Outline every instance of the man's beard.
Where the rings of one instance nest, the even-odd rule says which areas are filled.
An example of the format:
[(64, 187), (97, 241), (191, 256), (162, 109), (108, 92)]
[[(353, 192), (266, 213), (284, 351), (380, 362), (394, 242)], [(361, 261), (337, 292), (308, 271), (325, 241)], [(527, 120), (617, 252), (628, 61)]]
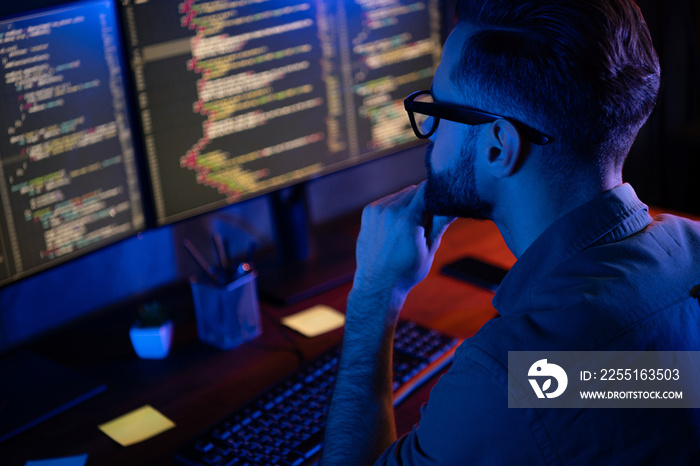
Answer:
[(427, 210), (434, 215), (439, 215), (479, 219), (491, 219), (492, 205), (482, 199), (479, 195), (476, 186), (475, 165), (476, 139), (470, 134), (466, 139), (462, 149), (456, 166), (437, 174), (432, 171), (431, 156), (434, 143), (430, 143), (425, 152), (425, 162), (427, 173), (427, 180), (425, 192), (425, 202)]

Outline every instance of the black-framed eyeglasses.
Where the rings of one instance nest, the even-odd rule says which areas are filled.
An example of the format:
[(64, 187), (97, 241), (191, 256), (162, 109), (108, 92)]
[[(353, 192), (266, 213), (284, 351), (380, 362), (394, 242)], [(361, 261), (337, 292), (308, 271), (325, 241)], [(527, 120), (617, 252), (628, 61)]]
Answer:
[[(544, 145), (550, 143), (553, 138), (517, 120), (468, 108), (436, 103), (433, 100), (431, 90), (422, 90), (413, 93), (404, 100), (404, 106), (416, 136), (421, 139), (426, 139), (433, 135), (437, 128), (440, 119), (471, 125), (478, 125), (492, 122), (502, 118), (509, 121), (531, 142), (538, 145)], [(433, 117), (429, 127), (423, 127), (428, 117)]]

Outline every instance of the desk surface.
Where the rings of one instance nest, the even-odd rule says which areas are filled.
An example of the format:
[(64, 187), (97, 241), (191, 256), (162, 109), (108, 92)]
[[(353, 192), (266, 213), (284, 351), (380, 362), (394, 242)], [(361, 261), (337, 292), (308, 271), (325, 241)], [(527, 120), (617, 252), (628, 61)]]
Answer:
[[(342, 340), (342, 329), (311, 339), (273, 325), (281, 317), (320, 303), (344, 310), (350, 283), (291, 306), (282, 308), (264, 304), (263, 335), (257, 339), (230, 351), (220, 351), (197, 341), (191, 297), (187, 286), (177, 286), (162, 292), (161, 301), (174, 310), (175, 340), (170, 355), (162, 361), (138, 360), (130, 345), (128, 330), (134, 319), (136, 302), (100, 312), (32, 345), (29, 349), (107, 384), (107, 391), (67, 411), (0, 444), (0, 463), (4, 465), (24, 465), (25, 460), (88, 454), (88, 465), (173, 465), (173, 452), (182, 444), (297, 368), (299, 362), (280, 332), (286, 332), (300, 347), (307, 358), (313, 358)], [(468, 254), (480, 256), (507, 267), (515, 261), (492, 223), (461, 220), (450, 227), (436, 256), (433, 270), (425, 281), (417, 286), (407, 300), (402, 316), (461, 338), (472, 336), (495, 312), (491, 305), (492, 293), (437, 273), (441, 266), (455, 258)], [(98, 430), (96, 426), (149, 403), (176, 423), (177, 427), (144, 442), (123, 448)], [(427, 398), (434, 379), (395, 409), (398, 432), (408, 431), (419, 418), (418, 408)]]
[[(292, 306), (281, 308), (263, 304), (265, 314), (263, 335), (254, 341), (229, 351), (220, 351), (197, 341), (189, 287), (181, 286), (164, 291), (160, 297), (163, 303), (174, 310), (175, 340), (170, 356), (160, 361), (139, 360), (130, 346), (128, 331), (135, 315), (135, 305), (105, 310), (31, 346), (36, 352), (105, 383), (107, 391), (1, 444), (0, 461), (3, 465), (23, 465), (26, 460), (85, 454), (89, 455), (88, 465), (173, 465), (173, 452), (182, 444), (297, 368), (299, 362), (280, 332), (287, 332), (301, 348), (307, 358), (312, 358), (341, 341), (342, 329), (311, 339), (273, 325), (281, 317), (322, 302), (342, 311), (351, 285), (347, 284)], [(495, 312), (491, 304), (492, 293), (440, 274), (441, 266), (461, 256), (474, 255), (508, 268), (515, 261), (493, 223), (459, 220), (450, 227), (436, 256), (433, 269), (425, 281), (418, 285), (408, 298), (401, 316), (461, 338), (471, 337)], [(175, 422), (177, 427), (144, 442), (123, 448), (98, 430), (97, 425), (149, 403)], [(420, 404), (426, 400), (435, 378), (396, 408), (397, 432), (407, 432), (418, 420)]]
[[(282, 308), (263, 303), (263, 334), (255, 340), (229, 351), (221, 351), (200, 343), (197, 338), (191, 297), (187, 284), (160, 291), (158, 296), (136, 297), (131, 304), (122, 304), (89, 317), (31, 345), (28, 349), (107, 384), (107, 391), (67, 411), (0, 444), (0, 465), (23, 466), (27, 460), (89, 454), (88, 465), (174, 465), (173, 454), (178, 447), (296, 369), (300, 363), (281, 332), (285, 332), (302, 350), (307, 359), (311, 359), (342, 341), (342, 329), (309, 339), (275, 324), (282, 317), (318, 304), (325, 304), (344, 311), (350, 283), (291, 306)], [(470, 337), (495, 314), (491, 301), (493, 293), (438, 273), (441, 267), (456, 258), (472, 255), (508, 268), (516, 261), (492, 222), (458, 220), (446, 232), (429, 276), (411, 292), (401, 316), (460, 338)], [(172, 313), (175, 324), (175, 338), (170, 355), (164, 360), (139, 360), (129, 342), (128, 330), (135, 318), (137, 302), (157, 297)], [(129, 447), (122, 447), (98, 430), (97, 426), (149, 403), (176, 423), (176, 427), (151, 439)], [(419, 419), (419, 407), (427, 398), (437, 376), (401, 403), (395, 410), (397, 432), (407, 432)]]

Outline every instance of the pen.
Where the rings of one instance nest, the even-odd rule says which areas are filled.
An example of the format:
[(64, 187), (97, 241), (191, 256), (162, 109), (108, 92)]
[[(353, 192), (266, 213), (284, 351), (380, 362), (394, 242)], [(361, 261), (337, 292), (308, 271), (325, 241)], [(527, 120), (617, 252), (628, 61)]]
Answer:
[(217, 279), (217, 275), (214, 267), (208, 263), (200, 253), (196, 249), (189, 239), (185, 239), (183, 242), (183, 245), (188, 252), (197, 263), (204, 272), (209, 276), (213, 283), (218, 284), (219, 280)]
[(251, 269), (251, 267), (249, 263), (245, 262), (241, 262), (236, 269), (233, 279), (234, 280), (235, 280), (243, 276), (248, 273)]
[(221, 267), (225, 275), (228, 275), (229, 269), (229, 265), (221, 234), (217, 232), (215, 232), (213, 237), (215, 248), (217, 252), (220, 264)]

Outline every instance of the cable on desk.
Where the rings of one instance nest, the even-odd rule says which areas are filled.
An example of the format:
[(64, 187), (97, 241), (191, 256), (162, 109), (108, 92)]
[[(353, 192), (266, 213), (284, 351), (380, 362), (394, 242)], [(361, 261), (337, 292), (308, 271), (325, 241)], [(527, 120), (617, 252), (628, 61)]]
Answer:
[(296, 356), (300, 365), (304, 363), (307, 359), (300, 347), (277, 320), (271, 316), (269, 312), (261, 307), (261, 313), (264, 318), (266, 318), (275, 329), (277, 333), (281, 336), (290, 344), (291, 348), (287, 347), (275, 347), (264, 345), (259, 345), (257, 346), (273, 350), (289, 351)]

